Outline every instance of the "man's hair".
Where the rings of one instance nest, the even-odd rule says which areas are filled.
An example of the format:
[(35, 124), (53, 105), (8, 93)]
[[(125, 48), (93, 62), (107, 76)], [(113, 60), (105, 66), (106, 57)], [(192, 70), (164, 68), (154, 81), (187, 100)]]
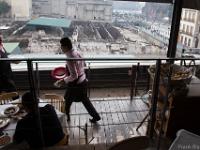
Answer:
[(70, 50), (72, 49), (72, 44), (71, 40), (67, 37), (65, 37), (61, 39), (60, 42), (61, 46), (65, 46), (66, 47)]
[(34, 108), (37, 104), (37, 101), (39, 100), (35, 100), (33, 94), (31, 92), (27, 92), (23, 94), (22, 97), (22, 105), (28, 108), (29, 109), (33, 110)]

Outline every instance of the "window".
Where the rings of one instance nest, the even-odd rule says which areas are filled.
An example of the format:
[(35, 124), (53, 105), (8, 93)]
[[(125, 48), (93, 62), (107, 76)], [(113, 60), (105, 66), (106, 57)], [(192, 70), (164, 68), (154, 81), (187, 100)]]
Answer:
[(195, 11), (192, 16), (193, 21), (195, 21)]
[(185, 9), (185, 15), (184, 20), (187, 20), (187, 11)]
[(187, 46), (187, 37), (185, 37), (184, 44), (185, 45)]
[(188, 47), (192, 46), (191, 45), (191, 39), (189, 37), (188, 42)]
[(191, 13), (192, 12), (188, 11), (188, 19), (190, 22), (191, 18)]
[[(64, 1), (66, 0), (57, 0), (52, 2), (52, 0), (45, 0), (45, 6), (44, 1), (36, 0), (29, 0), (32, 7), (31, 14), (25, 21), (24, 23), (20, 24), (11, 17), (9, 23), (12, 22), (19, 25), (16, 28), (20, 30), (16, 35), (9, 32), (4, 33), (10, 33), (5, 36), (7, 41), (16, 37), (16, 41), (20, 41), (21, 50), (25, 56), (33, 53), (37, 55), (44, 54), (44, 58), (47, 55), (59, 55), (61, 51), (59, 43), (59, 39), (64, 35), (68, 35), (72, 39), (74, 47), (80, 49), (85, 56), (96, 56), (107, 55), (111, 56), (126, 55), (155, 56), (165, 55), (168, 47), (170, 32), (173, 8), (173, 4), (144, 2), (122, 1), (117, 1), (103, 0), (99, 1), (89, 0), (85, 1), (79, 0), (74, 1), (72, 0)], [(29, 22), (33, 17), (36, 22), (42, 24), (36, 25), (30, 22)], [(44, 17), (53, 19), (56, 23), (52, 23), (44, 19)], [(154, 42), (148, 39), (152, 38), (152, 35), (159, 42)], [(62, 26), (62, 20), (66, 21), (65, 26)], [(46, 21), (50, 24), (48, 25), (43, 25)], [(22, 2), (20, 2), (22, 8), (24, 8)], [(144, 38), (143, 32), (145, 36), (150, 38)], [(27, 21), (29, 25), (25, 25)], [(23, 30), (19, 29), (23, 26)], [(109, 48), (105, 45), (110, 45)], [(37, 20), (38, 17), (41, 20)], [(15, 31), (13, 28), (11, 31)], [(161, 43), (156, 45), (155, 43)]]
[(183, 24), (183, 32), (186, 32), (185, 24)]
[(180, 40), (182, 44), (183, 42), (183, 36), (181, 36), (181, 40)]
[(193, 27), (191, 25), (190, 30), (190, 34), (193, 35)]
[(188, 35), (189, 31), (189, 25), (187, 25), (186, 28), (186, 32)]

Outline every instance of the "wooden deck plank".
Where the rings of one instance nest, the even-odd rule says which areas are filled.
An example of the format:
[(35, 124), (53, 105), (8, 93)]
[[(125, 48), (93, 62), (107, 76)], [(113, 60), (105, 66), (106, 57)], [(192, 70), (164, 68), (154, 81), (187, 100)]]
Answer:
[(92, 141), (93, 144), (94, 142), (101, 143), (106, 143), (106, 138), (104, 126), (104, 123), (107, 122), (107, 117), (102, 113), (104, 109), (104, 105), (103, 101), (101, 102), (95, 103), (97, 107), (99, 114), (101, 118), (101, 119), (99, 122), (98, 120), (98, 124), (94, 124), (93, 127), (93, 135), (96, 141)]
[(106, 111), (105, 107), (106, 109), (105, 105), (106, 107), (106, 102), (104, 101), (102, 101), (100, 107), (101, 105), (101, 111), (100, 109), (101, 115), (101, 119), (102, 123), (100, 124), (102, 128), (103, 131), (102, 134), (98, 135), (100, 136), (100, 141), (103, 141), (104, 139), (105, 143), (108, 143), (109, 134), (109, 130), (108, 121), (106, 113), (103, 113)]
[[(147, 107), (145, 105), (147, 104), (143, 105), (144, 104), (141, 100), (137, 100), (136, 102), (135, 100), (135, 106), (139, 108), (140, 111), (138, 113), (137, 111), (138, 117), (140, 121), (141, 122), (148, 112), (147, 109)], [(146, 134), (147, 127), (146, 129), (147, 124), (143, 123), (143, 125), (139, 128), (142, 128), (137, 131), (140, 132), (138, 131), (144, 132), (141, 134)]]
[(112, 143), (114, 141), (112, 133), (112, 127), (111, 126), (113, 123), (111, 112), (110, 108), (109, 101), (105, 101), (104, 105), (107, 119), (107, 123), (105, 123), (105, 128), (107, 143)]
[(98, 100), (92, 102), (94, 106), (99, 113), (101, 117), (101, 120), (95, 125), (90, 123), (89, 120), (89, 115), (86, 111), (82, 104), (83, 103), (74, 103), (74, 106), (73, 106), (71, 111), (72, 113), (71, 117), (71, 121), (69, 125), (70, 139), (70, 144), (85, 144), (85, 137), (84, 132), (77, 127), (78, 125), (83, 127), (87, 121), (88, 124), (88, 140), (89, 142), (93, 136), (94, 138), (91, 142), (91, 144), (105, 143), (109, 144), (110, 143), (117, 142), (125, 139), (128, 138), (139, 135), (144, 135), (145, 128), (146, 124), (144, 124), (141, 128), (139, 132), (136, 132), (136, 128), (139, 123), (137, 122), (140, 122), (147, 111), (145, 111), (145, 107), (143, 107), (142, 103), (138, 99), (131, 102), (129, 99), (123, 99), (117, 98), (115, 99), (102, 99), (102, 101), (98, 101)]
[(121, 136), (120, 132), (119, 132), (120, 130), (118, 125), (116, 125), (120, 123), (119, 122), (118, 116), (116, 112), (117, 110), (116, 111), (114, 102), (116, 101), (108, 101), (108, 103), (110, 111), (109, 116), (110, 114), (112, 118), (112, 122), (110, 128), (110, 129), (112, 140), (112, 142), (117, 142), (117, 137)]
[(74, 139), (77, 144), (79, 144), (79, 140), (80, 136), (79, 138), (80, 134), (80, 130), (77, 126), (81, 125), (80, 124), (79, 117), (79, 115), (77, 115), (79, 111), (78, 110), (78, 103), (75, 103), (76, 107), (75, 105), (76, 109), (76, 113), (75, 111), (76, 115), (74, 115)]
[(82, 144), (86, 144), (86, 136), (85, 132), (86, 128), (85, 130), (85, 125), (87, 122), (86, 117), (87, 119), (87, 115), (83, 114), (81, 114), (80, 116), (79, 114), (80, 120), (79, 128), (80, 132), (79, 139), (80, 137), (79, 143)]
[(118, 124), (123, 124), (123, 125), (119, 125), (119, 128), (121, 132), (119, 136), (126, 138), (128, 138), (127, 133), (126, 135), (127, 131), (127, 127), (126, 124), (124, 124), (124, 118), (122, 114), (121, 109), (119, 105), (120, 105), (120, 99), (117, 99), (119, 100), (115, 102), (114, 105), (115, 110), (119, 111), (117, 112), (119, 113), (116, 113), (118, 117)]
[[(130, 125), (130, 120), (127, 118), (129, 118), (129, 114), (127, 111), (126, 113), (122, 113), (126, 120), (125, 122), (127, 123), (126, 128), (129, 130), (127, 130), (130, 137), (134, 136), (135, 134), (135, 130), (132, 126), (132, 122)], [(124, 100), (121, 100), (121, 106), (122, 106), (125, 111), (126, 109), (126, 103), (124, 103)]]
[[(116, 111), (118, 112), (120, 113), (115, 113), (117, 112), (115, 111), (116, 112), (112, 113), (113, 122), (114, 126), (112, 126), (112, 133), (114, 134), (112, 134), (114, 138), (113, 139), (114, 141), (112, 142), (117, 142), (123, 140), (125, 138), (124, 133), (128, 131), (126, 131), (124, 130), (125, 126), (125, 124), (123, 124), (123, 122), (124, 120), (122, 115), (121, 115), (119, 107), (117, 107), (117, 103), (112, 103), (112, 108), (113, 106), (114, 110), (118, 110)], [(122, 124), (124, 125), (121, 125)]]
[(116, 110), (118, 110), (118, 114), (117, 112), (119, 122), (117, 122), (121, 125), (118, 125), (119, 133), (118, 135), (117, 133), (117, 141), (121, 141), (122, 140), (130, 137), (128, 130), (128, 128), (127, 124), (124, 123), (126, 123), (124, 117), (122, 113), (122, 106), (120, 106), (121, 104), (121, 99), (118, 99), (114, 104)]

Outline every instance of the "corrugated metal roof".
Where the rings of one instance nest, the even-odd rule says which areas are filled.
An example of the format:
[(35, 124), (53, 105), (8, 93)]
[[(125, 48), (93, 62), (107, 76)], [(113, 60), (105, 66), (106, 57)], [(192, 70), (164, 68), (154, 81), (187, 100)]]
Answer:
[(12, 43), (3, 43), (4, 48), (5, 48), (7, 53), (11, 53), (18, 47), (19, 43), (14, 42)]
[(68, 28), (70, 26), (71, 22), (71, 20), (65, 19), (56, 18), (40, 17), (41, 18), (37, 18), (32, 20), (27, 23), (27, 25), (35, 25), (48, 26), (61, 27)]

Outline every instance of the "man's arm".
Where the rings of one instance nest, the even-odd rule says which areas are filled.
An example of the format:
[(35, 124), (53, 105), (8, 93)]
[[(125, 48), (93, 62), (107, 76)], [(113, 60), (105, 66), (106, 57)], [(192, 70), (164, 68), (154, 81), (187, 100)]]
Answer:
[(70, 61), (69, 63), (68, 61), (68, 67), (70, 75), (64, 78), (65, 79), (61, 79), (55, 82), (58, 82), (56, 83), (59, 87), (63, 85), (64, 84), (66, 84), (75, 80), (78, 79), (78, 74), (76, 68), (75, 62), (74, 61)]
[(77, 63), (75, 61), (72, 61), (68, 62), (68, 67), (70, 75), (69, 76), (64, 78), (65, 83), (71, 82), (77, 79), (78, 79), (78, 75), (75, 63)]

